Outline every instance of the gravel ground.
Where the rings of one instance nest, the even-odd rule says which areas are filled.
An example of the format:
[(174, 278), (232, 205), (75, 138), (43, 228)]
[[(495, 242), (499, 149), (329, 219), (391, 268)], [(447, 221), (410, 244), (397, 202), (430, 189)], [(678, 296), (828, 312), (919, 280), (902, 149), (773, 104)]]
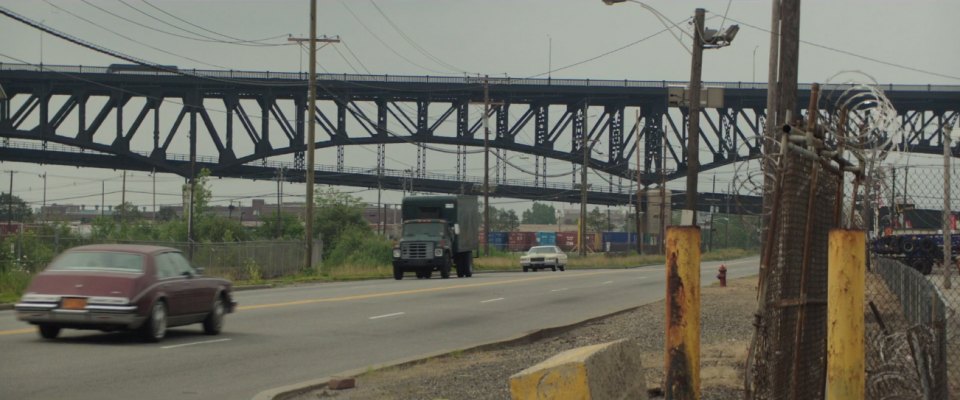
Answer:
[[(636, 338), (644, 353), (643, 362), (648, 389), (661, 388), (663, 376), (664, 323), (665, 305), (660, 301), (586, 323), (568, 330), (554, 332), (526, 343), (510, 344), (491, 349), (457, 352), (411, 365), (371, 371), (356, 377), (357, 388), (338, 391), (322, 389), (292, 397), (297, 400), (338, 399), (428, 400), (447, 399), (510, 399), (508, 380), (511, 375), (565, 350), (625, 338)], [(702, 290), (701, 347), (701, 375), (702, 399), (742, 399), (743, 366), (748, 344), (753, 334), (752, 315), (756, 307), (756, 277), (731, 281), (727, 288), (712, 286)]]

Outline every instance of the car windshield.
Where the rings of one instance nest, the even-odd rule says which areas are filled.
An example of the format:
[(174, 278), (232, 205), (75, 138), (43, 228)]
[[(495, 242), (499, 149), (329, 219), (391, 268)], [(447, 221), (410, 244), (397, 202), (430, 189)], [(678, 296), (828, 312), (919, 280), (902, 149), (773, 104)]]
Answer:
[(552, 254), (556, 252), (554, 248), (552, 247), (532, 247), (528, 252), (528, 254)]
[(50, 271), (95, 271), (118, 272), (139, 273), (143, 273), (143, 256), (138, 254), (119, 252), (95, 251), (78, 251), (66, 253), (56, 259), (47, 269)]
[(404, 225), (404, 236), (409, 237), (419, 235), (423, 235), (442, 236), (444, 227), (442, 223), (412, 223)]

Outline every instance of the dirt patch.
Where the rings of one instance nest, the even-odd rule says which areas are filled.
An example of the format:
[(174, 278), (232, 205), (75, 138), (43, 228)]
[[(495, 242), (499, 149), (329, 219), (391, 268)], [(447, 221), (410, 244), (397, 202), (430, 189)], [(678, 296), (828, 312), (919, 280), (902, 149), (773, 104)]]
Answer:
[[(371, 371), (357, 376), (357, 388), (340, 391), (322, 389), (296, 396), (295, 400), (338, 399), (428, 400), (445, 399), (510, 399), (508, 380), (511, 375), (565, 350), (625, 338), (636, 338), (643, 352), (642, 360), (648, 388), (660, 388), (664, 374), (663, 363), (665, 303), (661, 301), (638, 307), (627, 312), (596, 320), (568, 330), (552, 334), (527, 344), (508, 345), (490, 350), (458, 352), (402, 367), (394, 367)], [(702, 399), (741, 399), (743, 371), (748, 345), (753, 333), (752, 316), (756, 308), (756, 278), (733, 280), (727, 288), (712, 286), (702, 290), (701, 331), (701, 375)]]

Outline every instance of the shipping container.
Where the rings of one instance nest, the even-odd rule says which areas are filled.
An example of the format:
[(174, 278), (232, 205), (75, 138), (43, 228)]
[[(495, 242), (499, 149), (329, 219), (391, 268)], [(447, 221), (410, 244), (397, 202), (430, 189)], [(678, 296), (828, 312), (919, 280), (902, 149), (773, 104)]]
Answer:
[(556, 245), (564, 251), (572, 251), (576, 247), (577, 239), (577, 232), (557, 232)]
[[(578, 249), (578, 232), (574, 231), (572, 232), (559, 232), (557, 235), (557, 240), (556, 245), (565, 251), (573, 251)], [(598, 251), (602, 249), (601, 242), (601, 236), (594, 233), (587, 233), (584, 241), (586, 244), (587, 251)]]
[(618, 243), (629, 243), (630, 235), (626, 232), (602, 232), (602, 241), (606, 247), (606, 243)]
[(507, 250), (509, 237), (509, 232), (488, 232), (488, 241), (490, 245), (490, 248), (499, 250), (503, 251)]
[(536, 245), (536, 232), (509, 232), (509, 240), (508, 247), (509, 251), (522, 252), (529, 250), (529, 248)]
[(557, 232), (536, 232), (537, 239), (537, 243), (542, 246), (551, 245), (556, 245), (557, 241)]

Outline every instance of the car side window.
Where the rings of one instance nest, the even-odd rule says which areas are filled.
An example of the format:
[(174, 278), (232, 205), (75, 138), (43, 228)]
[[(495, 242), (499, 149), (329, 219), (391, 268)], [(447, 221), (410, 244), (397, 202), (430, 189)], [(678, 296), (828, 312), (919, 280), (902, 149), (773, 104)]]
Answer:
[(171, 256), (176, 253), (163, 253), (156, 256), (155, 263), (156, 263), (157, 277), (160, 279), (175, 277), (179, 275), (178, 267)]
[(178, 275), (183, 275), (186, 271), (193, 275), (196, 275), (196, 272), (187, 260), (183, 257), (181, 253), (165, 253), (170, 256), (172, 261), (176, 266)]

